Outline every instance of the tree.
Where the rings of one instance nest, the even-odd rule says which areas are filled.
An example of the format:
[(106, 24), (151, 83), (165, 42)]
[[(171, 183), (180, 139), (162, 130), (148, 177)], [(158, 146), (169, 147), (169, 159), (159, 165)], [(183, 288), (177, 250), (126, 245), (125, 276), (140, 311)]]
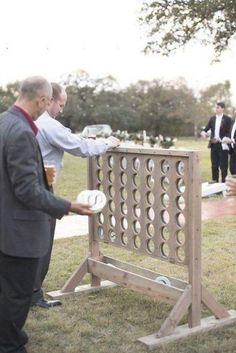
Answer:
[(66, 105), (63, 113), (60, 119), (63, 124), (71, 129), (73, 132), (81, 130), (86, 125), (94, 123), (92, 119), (92, 115), (94, 110), (94, 92), (95, 88), (90, 86), (80, 87), (76, 85), (71, 85), (66, 88), (68, 99), (68, 101)]
[[(140, 81), (131, 88), (134, 89), (133, 95), (136, 101), (136, 110), (139, 116), (139, 120), (140, 124), (136, 126), (141, 130), (146, 130), (149, 135), (156, 136), (160, 134), (166, 134), (174, 136), (184, 134), (193, 134), (193, 128), (195, 116), (195, 108), (197, 103), (192, 91), (182, 81), (176, 82), (164, 82), (157, 80), (152, 81)], [(126, 89), (127, 94), (129, 89)]]
[(215, 107), (217, 102), (221, 101), (225, 103), (227, 109), (231, 108), (232, 103), (231, 102), (231, 90), (230, 92), (231, 87), (230, 83), (227, 79), (225, 82), (212, 85), (203, 90), (200, 91), (200, 104), (209, 107), (207, 108), (213, 110)]
[(204, 44), (213, 43), (217, 59), (220, 55), (228, 47), (230, 39), (234, 37), (236, 32), (236, 0), (146, 0), (141, 9), (141, 14), (140, 21), (142, 25), (147, 26), (147, 32), (148, 40), (145, 49), (146, 52), (157, 52), (164, 55), (168, 55), (179, 47), (183, 46), (193, 39), (197, 39)]
[(200, 91), (198, 112), (198, 126), (200, 125), (204, 126), (206, 123), (210, 115), (214, 114), (216, 103), (220, 101), (224, 102), (226, 106), (226, 110), (227, 114), (231, 115), (232, 105), (231, 98), (230, 83), (227, 79), (225, 82), (212, 85), (209, 86), (205, 89)]
[(20, 83), (18, 81), (14, 83), (10, 83), (5, 87), (7, 88), (0, 87), (0, 113), (6, 110), (13, 104), (17, 97), (18, 96)]

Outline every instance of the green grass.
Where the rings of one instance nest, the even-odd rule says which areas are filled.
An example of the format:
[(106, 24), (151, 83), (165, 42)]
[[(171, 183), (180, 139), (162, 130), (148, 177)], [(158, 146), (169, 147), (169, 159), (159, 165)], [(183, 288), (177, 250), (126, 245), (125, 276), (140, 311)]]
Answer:
[(60, 172), (57, 183), (55, 189), (55, 193), (60, 196), (67, 198), (70, 200), (75, 200), (79, 192), (87, 188), (87, 158), (77, 158), (67, 153), (66, 152), (63, 162), (63, 166)]
[[(40, 352), (45, 353), (127, 353), (143, 353), (148, 351), (142, 345), (136, 342), (136, 338), (156, 332), (170, 311), (170, 306), (124, 288), (116, 288), (104, 290), (98, 293), (78, 296), (63, 297), (63, 306), (49, 310), (44, 310), (36, 308), (31, 309), (26, 326), (27, 331), (30, 335), (29, 353), (38, 353), (40, 347)], [(235, 270), (236, 266), (235, 249), (236, 245), (235, 232), (235, 217), (226, 218), (206, 222), (203, 227), (203, 283), (226, 308), (231, 309), (236, 309), (236, 285)], [(49, 291), (61, 288), (70, 275), (87, 253), (88, 241), (86, 236), (55, 240), (50, 272), (45, 282), (45, 290)], [(193, 353), (231, 353), (236, 352), (236, 325), (232, 325), (225, 328), (187, 338), (178, 342), (152, 350), (156, 353)], [(131, 253), (120, 249), (103, 246), (103, 252), (107, 255), (157, 271), (167, 275), (172, 275), (182, 279), (186, 278), (186, 273), (183, 268), (164, 263), (160, 261)], [(224, 230), (227, 221), (227, 231)], [(205, 310), (202, 315), (207, 315)]]
[(196, 150), (200, 152), (201, 170), (202, 181), (208, 181), (212, 179), (211, 176), (210, 154), (210, 150), (207, 147), (207, 141), (203, 139), (199, 139), (195, 140), (191, 139), (185, 139), (181, 138), (177, 140), (176, 145), (177, 148), (182, 148)]
[[(147, 353), (148, 349), (136, 342), (136, 338), (157, 332), (160, 326), (171, 310), (171, 306), (124, 288), (117, 287), (92, 294), (63, 297), (63, 306), (47, 310), (36, 308), (31, 308), (25, 329), (31, 338), (27, 348), (30, 353)], [(236, 261), (235, 250), (236, 246), (235, 227), (235, 217), (224, 217), (202, 223), (202, 282), (227, 309), (236, 309)], [(82, 236), (55, 240), (50, 270), (44, 284), (45, 291), (60, 289), (88, 252), (88, 236)], [(236, 353), (236, 325), (231, 325), (224, 328), (200, 334), (154, 349), (153, 353)], [(74, 199), (80, 190), (86, 188), (86, 161), (66, 155), (63, 168), (55, 191), (62, 196)], [(187, 279), (187, 274), (184, 268), (117, 248), (102, 245), (102, 252), (109, 256), (168, 275), (183, 279)], [(210, 171), (209, 154), (205, 141), (194, 141), (178, 140), (178, 147), (190, 148), (200, 150), (202, 155), (203, 180), (209, 179)], [(88, 283), (90, 277), (86, 276), (82, 283)], [(203, 309), (203, 316), (210, 314)]]

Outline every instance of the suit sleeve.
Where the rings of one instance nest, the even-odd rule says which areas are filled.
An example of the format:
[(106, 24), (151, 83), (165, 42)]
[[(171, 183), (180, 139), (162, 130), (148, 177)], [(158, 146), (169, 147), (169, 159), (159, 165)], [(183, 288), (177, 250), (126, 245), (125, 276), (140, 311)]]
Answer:
[(15, 130), (8, 139), (6, 158), (7, 158), (7, 167), (13, 191), (17, 199), (27, 207), (33, 209), (42, 211), (56, 218), (62, 218), (63, 215), (67, 214), (70, 206), (70, 202), (61, 198), (57, 197), (47, 190), (44, 184), (43, 177), (42, 163), (36, 139), (33, 134), (29, 131), (18, 132)]
[(205, 133), (206, 132), (211, 129), (212, 125), (212, 118), (210, 118), (205, 128), (204, 129)]
[(232, 120), (229, 116), (228, 118), (227, 127), (226, 136), (230, 138), (231, 138), (231, 132)]

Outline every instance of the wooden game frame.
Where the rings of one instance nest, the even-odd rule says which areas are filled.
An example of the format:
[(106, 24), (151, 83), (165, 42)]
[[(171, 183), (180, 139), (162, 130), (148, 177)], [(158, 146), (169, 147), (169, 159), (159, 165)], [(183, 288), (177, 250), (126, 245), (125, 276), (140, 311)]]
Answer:
[[(48, 293), (50, 297), (56, 298), (73, 293), (95, 291), (115, 285), (120, 285), (174, 305), (172, 310), (161, 326), (158, 332), (149, 336), (142, 337), (138, 340), (150, 348), (190, 334), (229, 323), (236, 319), (236, 312), (227, 310), (219, 303), (215, 299), (202, 284), (201, 277), (201, 187), (199, 161), (199, 153), (195, 151), (167, 150), (147, 148), (118, 148), (109, 152), (102, 156), (89, 158), (88, 163), (88, 189), (100, 189), (107, 195), (107, 204), (103, 211), (89, 219), (89, 253), (65, 284), (61, 290)], [(170, 286), (156, 281), (157, 277), (163, 275), (107, 256), (101, 253), (99, 243), (102, 242), (136, 252), (140, 252), (155, 258), (185, 267), (188, 272), (188, 280), (184, 281), (164, 275), (168, 279)], [(201, 307), (203, 303), (212, 313), (214, 317), (201, 320)], [(91, 285), (78, 286), (82, 279), (88, 272), (91, 276)], [(188, 314), (188, 325), (178, 326), (179, 321)]]

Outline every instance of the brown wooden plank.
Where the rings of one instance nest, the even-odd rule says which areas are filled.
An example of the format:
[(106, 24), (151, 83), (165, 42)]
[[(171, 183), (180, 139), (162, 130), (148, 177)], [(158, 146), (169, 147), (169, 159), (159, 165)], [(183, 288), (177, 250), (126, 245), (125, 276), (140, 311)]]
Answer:
[(200, 324), (201, 314), (201, 187), (200, 176), (199, 159), (199, 155), (197, 152), (193, 152), (190, 156), (189, 185), (189, 190), (192, 190), (189, 193), (189, 227), (188, 231), (189, 237), (189, 282), (192, 287), (192, 301), (189, 313), (189, 323), (190, 327), (198, 326)]
[(88, 255), (81, 263), (79, 266), (65, 283), (61, 290), (62, 293), (71, 292), (75, 289), (76, 285), (77, 287), (78, 285), (82, 279), (88, 272)]
[[(98, 255), (100, 254), (99, 247), (99, 243), (94, 237), (95, 229), (94, 220), (94, 216), (90, 216), (89, 219), (89, 250), (92, 257), (100, 256)], [(94, 186), (93, 172), (94, 174), (93, 166), (94, 160), (91, 156), (88, 160), (87, 168), (88, 184), (88, 189), (90, 190), (94, 189), (95, 185)], [(100, 278), (93, 275), (91, 275), (91, 285), (94, 286), (99, 286), (101, 281), (101, 279)]]
[(66, 296), (71, 295), (87, 294), (97, 292), (103, 289), (106, 289), (116, 287), (117, 285), (109, 281), (101, 281), (101, 285), (97, 286), (98, 287), (92, 286), (90, 285), (92, 284), (81, 285), (76, 287), (73, 291), (69, 292), (64, 292), (64, 293), (60, 290), (53, 291), (49, 292), (47, 292), (47, 296), (52, 299), (59, 299)]
[(169, 335), (173, 333), (176, 328), (176, 327), (184, 315), (186, 314), (189, 307), (191, 303), (192, 298), (191, 293), (191, 287), (192, 286), (188, 285), (183, 293), (174, 306), (167, 318), (161, 326), (160, 330), (158, 332), (158, 337), (161, 337)]
[(113, 150), (112, 153), (116, 154), (117, 153), (139, 154), (140, 155), (145, 154), (165, 156), (171, 156), (184, 157), (188, 157), (191, 152), (190, 150), (187, 151), (183, 149), (169, 150), (171, 149), (154, 148), (156, 149), (151, 148), (141, 147), (141, 146), (137, 148), (135, 147), (119, 147)]
[(150, 296), (170, 303), (176, 302), (183, 292), (183, 290), (173, 287), (165, 285), (158, 283), (153, 280), (144, 277), (118, 268), (95, 260), (89, 257), (88, 262), (88, 271), (97, 276), (104, 279), (109, 280), (113, 282)]
[(218, 320), (213, 317), (209, 317), (202, 319), (200, 325), (193, 328), (189, 328), (188, 325), (178, 326), (173, 334), (165, 337), (159, 338), (156, 333), (151, 335), (139, 338), (138, 341), (146, 346), (150, 350), (168, 343), (177, 341), (178, 340), (196, 334), (204, 333), (213, 329), (217, 329), (236, 322), (236, 310), (230, 310), (229, 312), (230, 316), (227, 318)]
[(171, 283), (172, 286), (175, 287), (182, 289), (185, 289), (188, 283), (186, 281), (180, 280), (171, 276), (168, 276), (162, 273), (155, 272), (129, 263), (112, 258), (107, 256), (103, 256), (103, 262), (112, 264), (117, 267), (140, 275), (151, 279), (154, 280), (159, 276), (164, 276), (168, 278)]

